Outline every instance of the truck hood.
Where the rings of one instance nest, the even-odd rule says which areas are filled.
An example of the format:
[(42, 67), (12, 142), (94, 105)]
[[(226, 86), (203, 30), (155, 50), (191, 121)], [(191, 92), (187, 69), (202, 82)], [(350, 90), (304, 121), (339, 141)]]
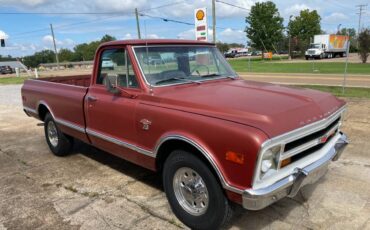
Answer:
[(160, 106), (208, 116), (239, 123), (257, 128), (265, 132), (270, 138), (312, 123), (328, 116), (344, 106), (345, 102), (335, 97), (328, 93), (295, 87), (290, 87), (272, 84), (249, 81), (239, 79), (237, 80), (227, 80), (207, 82), (199, 85), (189, 84), (163, 89), (154, 93), (153, 100), (160, 103)]

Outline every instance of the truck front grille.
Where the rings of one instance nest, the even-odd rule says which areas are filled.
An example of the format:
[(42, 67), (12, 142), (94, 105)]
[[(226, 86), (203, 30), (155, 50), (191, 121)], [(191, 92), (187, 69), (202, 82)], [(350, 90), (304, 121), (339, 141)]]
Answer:
[(339, 117), (322, 129), (318, 131), (312, 133), (308, 135), (285, 144), (283, 152), (281, 155), (282, 160), (289, 158), (291, 163), (303, 158), (319, 150), (327, 144), (331, 139), (339, 130), (339, 128), (341, 117)]

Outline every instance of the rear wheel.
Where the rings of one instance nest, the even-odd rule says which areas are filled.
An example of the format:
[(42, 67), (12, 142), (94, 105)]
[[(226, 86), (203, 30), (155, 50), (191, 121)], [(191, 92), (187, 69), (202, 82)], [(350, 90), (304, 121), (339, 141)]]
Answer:
[(223, 190), (213, 174), (205, 163), (192, 154), (182, 150), (174, 150), (165, 162), (163, 173), (163, 183), (166, 194), (171, 207), (174, 213), (184, 224), (193, 229), (217, 229), (226, 224), (232, 215), (232, 210), (228, 200), (224, 195)]
[(54, 155), (59, 156), (64, 156), (70, 153), (73, 143), (73, 138), (69, 137), (62, 133), (60, 129), (58, 127), (51, 114), (47, 113), (44, 120), (44, 129), (46, 141), (50, 149), (53, 153)]

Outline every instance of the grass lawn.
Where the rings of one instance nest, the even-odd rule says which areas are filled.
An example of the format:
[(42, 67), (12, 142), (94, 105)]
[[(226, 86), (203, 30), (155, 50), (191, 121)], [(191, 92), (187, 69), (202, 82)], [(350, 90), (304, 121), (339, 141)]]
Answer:
[(3, 84), (23, 84), (24, 81), (28, 79), (28, 77), (3, 77), (5, 78), (0, 78), (0, 85)]
[(345, 88), (344, 94), (342, 94), (342, 87), (334, 86), (326, 86), (308, 85), (300, 85), (297, 87), (301, 87), (306, 88), (328, 92), (336, 96), (343, 97), (363, 98), (370, 98), (370, 88), (365, 88), (349, 87)]
[[(315, 62), (309, 61), (302, 63), (291, 63), (272, 61), (263, 61), (260, 59), (255, 60), (251, 60), (249, 70), (248, 63), (248, 59), (229, 59), (228, 61), (236, 72), (251, 72), (284, 73), (307, 73), (336, 74), (336, 73), (340, 74), (344, 73), (345, 63), (335, 62)], [(370, 77), (370, 64), (352, 63), (348, 63), (347, 74), (368, 74)]]

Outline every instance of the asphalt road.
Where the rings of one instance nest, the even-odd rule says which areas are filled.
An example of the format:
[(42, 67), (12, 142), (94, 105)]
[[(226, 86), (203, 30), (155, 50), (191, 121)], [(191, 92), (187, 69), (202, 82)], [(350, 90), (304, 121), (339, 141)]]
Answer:
[[(162, 189), (160, 176), (154, 173), (81, 143), (75, 146), (74, 153), (66, 157), (56, 157), (51, 154), (44, 139), (43, 128), (36, 125), (38, 121), (25, 115), (21, 109), (19, 93), (20, 86), (0, 86), (0, 229), (152, 229), (178, 229), (185, 228), (172, 213)], [(331, 163), (327, 174), (317, 184), (305, 186), (295, 198), (286, 198), (261, 211), (250, 211), (238, 210), (228, 229), (370, 229), (370, 141), (370, 100), (349, 100), (343, 128), (352, 141), (339, 161)]]
[[(238, 73), (243, 79), (257, 81), (268, 82), (282, 84), (310, 85), (321, 85), (342, 86), (344, 77), (339, 74), (300, 74), (294, 73), (296, 74), (278, 73)], [(351, 87), (365, 87), (370, 88), (370, 75), (346, 75), (346, 86)]]

